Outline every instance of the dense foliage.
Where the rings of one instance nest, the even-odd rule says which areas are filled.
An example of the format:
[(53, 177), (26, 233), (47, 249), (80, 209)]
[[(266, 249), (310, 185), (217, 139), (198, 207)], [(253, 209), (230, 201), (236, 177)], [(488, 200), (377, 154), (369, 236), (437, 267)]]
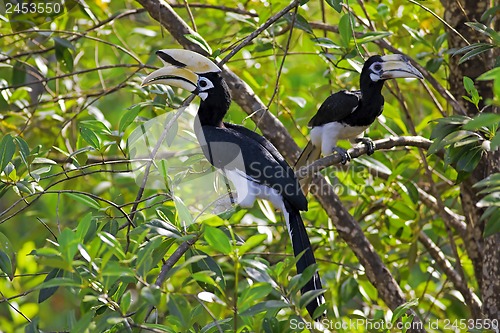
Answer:
[[(155, 56), (156, 49), (181, 48), (171, 32), (162, 28), (137, 1), (67, 2), (60, 13), (1, 13), (0, 44), (0, 332), (36, 332), (41, 331), (102, 332), (146, 331), (161, 332), (277, 332), (300, 331), (313, 323), (303, 307), (308, 302), (298, 292), (308, 276), (295, 276), (295, 263), (282, 217), (265, 201), (248, 210), (236, 208), (213, 216), (214, 182), (221, 182), (201, 156), (191, 130), (197, 99), (182, 113), (176, 113), (188, 94), (165, 86), (141, 87), (142, 77), (161, 64)], [(407, 302), (399, 309), (383, 300), (350, 246), (338, 235), (331, 217), (311, 194), (308, 213), (303, 213), (326, 291), (328, 324), (340, 332), (383, 332), (398, 320), (408, 322), (416, 313), (429, 332), (451, 331), (454, 325), (464, 332), (464, 320), (483, 318), (476, 312), (482, 296), (475, 263), (468, 252), (462, 183), (500, 146), (499, 116), (493, 112), (500, 103), (499, 61), (490, 60), (500, 42), (498, 33), (490, 27), (496, 11), (485, 12), (481, 22), (468, 23), (467, 29), (483, 34), (485, 40), (460, 50), (448, 46), (449, 31), (441, 3), (394, 0), (381, 2), (303, 1), (254, 38), (227, 62), (227, 67), (248, 84), (301, 148), (308, 142), (307, 122), (327, 96), (337, 90), (359, 88), (359, 71), (367, 55), (399, 51), (416, 60), (427, 78), (386, 83), (384, 113), (366, 134), (373, 139), (395, 136), (420, 136), (434, 141), (428, 148), (409, 145), (356, 158), (346, 166), (335, 164), (322, 171), (401, 289)], [(286, 1), (228, 1), (221, 6), (215, 3), (173, 5), (175, 12), (197, 32), (186, 36), (190, 42), (221, 59), (290, 2)], [(500, 230), (499, 176), (490, 170), (476, 186), (484, 225), (482, 237), (495, 237)], [(447, 91), (451, 61), (474, 62), (491, 62), (490, 70), (475, 78), (462, 77), (466, 96)], [(245, 108), (233, 102), (226, 120), (258, 130), (259, 124), (251, 121)], [(169, 131), (152, 164), (149, 159), (166, 125)], [(477, 86), (479, 82), (488, 82), (492, 97)], [(465, 109), (476, 109), (477, 116)]]

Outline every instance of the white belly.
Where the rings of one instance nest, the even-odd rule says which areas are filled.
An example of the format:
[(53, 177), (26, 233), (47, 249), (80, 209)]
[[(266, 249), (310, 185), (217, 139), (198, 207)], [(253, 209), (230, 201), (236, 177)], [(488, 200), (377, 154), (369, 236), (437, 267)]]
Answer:
[(337, 141), (341, 139), (353, 139), (362, 136), (363, 132), (369, 127), (367, 126), (356, 126), (352, 127), (347, 125), (336, 122), (331, 122), (320, 126), (317, 126), (312, 129), (310, 133), (312, 143), (316, 146), (321, 147), (322, 153), (325, 156), (331, 154), (333, 149), (337, 145)]
[(284, 206), (282, 196), (274, 189), (265, 185), (260, 184), (247, 178), (248, 176), (244, 175), (240, 170), (234, 169), (232, 170), (226, 170), (226, 174), (237, 193), (237, 203), (242, 207), (248, 208), (252, 207), (257, 198), (270, 201), (274, 207), (284, 211)]

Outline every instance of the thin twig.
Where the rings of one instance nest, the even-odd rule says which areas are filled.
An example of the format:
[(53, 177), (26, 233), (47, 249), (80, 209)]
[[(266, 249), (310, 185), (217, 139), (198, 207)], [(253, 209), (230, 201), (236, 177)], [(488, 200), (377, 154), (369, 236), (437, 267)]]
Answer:
[(300, 0), (294, 0), (287, 6), (277, 13), (271, 17), (263, 24), (249, 35), (246, 38), (218, 63), (219, 67), (222, 67), (230, 59), (244, 47), (247, 45), (255, 38), (259, 35), (271, 25), (295, 7), (300, 5)]

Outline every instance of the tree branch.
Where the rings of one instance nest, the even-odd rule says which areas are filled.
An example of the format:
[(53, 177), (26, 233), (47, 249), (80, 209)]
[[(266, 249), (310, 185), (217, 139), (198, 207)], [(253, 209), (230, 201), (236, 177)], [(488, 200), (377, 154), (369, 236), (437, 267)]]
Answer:
[[(395, 147), (408, 146), (423, 148), (427, 149), (431, 145), (432, 141), (419, 136), (403, 136), (401, 137), (391, 137), (379, 140), (373, 142), (375, 150), (391, 149)], [(296, 173), (301, 179), (309, 175), (312, 175), (326, 168), (335, 164), (340, 164), (343, 158), (338, 154), (333, 154), (317, 160), (312, 163), (301, 168)], [(368, 150), (366, 146), (362, 144), (362, 146), (352, 148), (348, 150), (349, 155), (354, 159), (362, 155), (367, 154)]]

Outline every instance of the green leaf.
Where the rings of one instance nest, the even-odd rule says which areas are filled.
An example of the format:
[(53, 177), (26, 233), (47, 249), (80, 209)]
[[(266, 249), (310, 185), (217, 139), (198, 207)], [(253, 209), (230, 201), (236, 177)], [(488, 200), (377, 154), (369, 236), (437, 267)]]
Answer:
[(246, 240), (244, 244), (240, 246), (238, 253), (242, 255), (253, 249), (267, 239), (267, 235), (263, 234), (252, 235), (249, 239)]
[(119, 277), (135, 277), (135, 274), (132, 268), (121, 265), (119, 262), (115, 261), (110, 261), (103, 267), (102, 271), (102, 275), (108, 277), (118, 276)]
[[(40, 289), (38, 300), (38, 304), (43, 302), (49, 298), (56, 292), (59, 287), (60, 286), (51, 286), (53, 287), (48, 287)], [(47, 282), (55, 278), (60, 278), (63, 276), (64, 272), (62, 269), (57, 268), (53, 269), (49, 272), (43, 282)]]
[(101, 149), (100, 148), (100, 141), (96, 134), (90, 129), (86, 127), (82, 126), (80, 126), (80, 133), (83, 139), (91, 146), (97, 150)]
[(396, 215), (402, 219), (402, 220), (407, 221), (416, 219), (417, 215), (417, 214), (413, 207), (407, 206), (404, 202), (400, 201), (393, 200), (388, 203), (388, 206), (391, 211)]
[(0, 232), (0, 271), (3, 271), (9, 278), (11, 281), (14, 277), (14, 275), (16, 268), (16, 254), (10, 241), (4, 234)]
[(217, 228), (206, 226), (204, 233), (204, 237), (207, 242), (211, 247), (224, 254), (227, 255), (232, 251), (232, 248), (229, 240), (227, 236), (224, 232)]
[(436, 145), (432, 144), (428, 151), (429, 155), (430, 154), (434, 153), (440, 150), (449, 145), (452, 145), (458, 142), (471, 137), (473, 136), (477, 138), (478, 141), (479, 139), (475, 133), (468, 131), (464, 131), (460, 130), (460, 131), (453, 132), (449, 134), (444, 138), (440, 141), (435, 141)]
[(459, 65), (482, 53), (490, 49), (494, 48), (494, 46), (492, 45), (480, 45), (465, 54), (461, 58), (458, 63)]
[[(304, 31), (308, 33), (312, 34), (312, 29), (307, 20), (301, 15), (297, 13), (295, 17), (294, 27)], [(292, 23), (293, 21), (293, 13), (287, 13), (284, 17), (284, 18), (287, 22)]]
[(207, 275), (207, 271), (199, 271), (201, 272), (197, 272), (190, 275), (191, 278), (199, 283), (206, 285), (215, 286), (213, 287), (217, 286), (217, 284), (213, 278), (209, 275), (214, 275), (213, 272), (208, 272), (208, 274)]
[(120, 120), (119, 127), (119, 131), (120, 133), (124, 132), (127, 127), (133, 122), (141, 110), (141, 106), (136, 104), (128, 109), (127, 110), (123, 115), (121, 119)]
[(488, 207), (491, 206), (495, 206), (500, 207), (500, 192), (494, 192), (487, 195), (478, 202), (477, 202), (476, 206), (480, 208)]
[(58, 277), (54, 277), (49, 280), (45, 281), (38, 285), (33, 288), (38, 289), (45, 289), (53, 287), (75, 287), (80, 288), (82, 287), (81, 283), (79, 283), (76, 281), (70, 278)]
[(142, 247), (137, 254), (137, 260), (135, 264), (137, 271), (141, 276), (146, 277), (150, 270), (158, 264), (158, 262), (153, 262), (153, 252), (162, 244), (162, 240), (160, 237), (156, 237), (148, 242), (146, 246)]
[(122, 260), (125, 258), (125, 254), (121, 245), (117, 239), (111, 234), (107, 232), (103, 231), (103, 232), (98, 233), (98, 237), (102, 240), (102, 242), (108, 245), (110, 249), (112, 249), (114, 254), (117, 255), (118, 259)]
[(340, 19), (338, 27), (339, 27), (339, 33), (341, 38), (342, 46), (347, 49), (349, 46), (350, 39), (351, 39), (353, 34), (352, 31), (350, 18), (350, 14), (344, 14)]
[(486, 35), (491, 38), (494, 42), (500, 43), (500, 36), (496, 31), (485, 25), (481, 23), (477, 22), (465, 22), (465, 26), (466, 25), (481, 33)]
[(16, 146), (15, 146), (13, 137), (9, 134), (8, 134), (4, 136), (0, 142), (0, 173), (2, 172), (7, 165), (12, 159), (13, 156), (15, 152)]
[(439, 50), (444, 42), (447, 40), (448, 35), (449, 34), (445, 32), (437, 37), (433, 45), (435, 50)]
[(429, 60), (426, 64), (426, 67), (430, 72), (435, 73), (438, 71), (442, 64), (444, 60), (442, 57), (438, 57), (440, 58), (433, 58)]
[(158, 219), (154, 219), (144, 225), (146, 227), (151, 230), (152, 233), (155, 233), (162, 236), (169, 237), (177, 238), (181, 237), (181, 233), (180, 232), (176, 227), (176, 226), (166, 221), (163, 221)]
[(403, 304), (399, 306), (393, 311), (393, 315), (391, 319), (391, 323), (393, 324), (405, 314), (410, 308), (414, 306), (418, 306), (418, 298), (417, 298)]
[(472, 149), (468, 151), (458, 160), (457, 165), (457, 171), (472, 172), (477, 166), (482, 156), (482, 151), (481, 147), (477, 147)]
[(131, 292), (132, 291), (128, 290), (123, 294), (122, 298), (121, 296), (120, 305), (121, 312), (124, 316), (127, 313), (130, 307), (132, 297)]
[(193, 43), (199, 46), (206, 52), (209, 54), (212, 54), (212, 50), (209, 45), (199, 34), (195, 33), (193, 34), (185, 34), (184, 37)]
[(328, 38), (322, 37), (320, 38), (311, 38), (312, 41), (315, 42), (316, 45), (322, 47), (329, 49), (333, 48), (335, 49), (339, 49), (340, 47), (340, 46), (336, 44), (330, 39)]
[(357, 43), (359, 44), (363, 44), (371, 42), (385, 38), (390, 36), (394, 33), (388, 32), (384, 32), (377, 31), (373, 32), (369, 32), (364, 34), (360, 37), (356, 39)]
[(57, 165), (57, 162), (56, 162), (52, 160), (47, 158), (37, 157), (32, 161), (32, 164), (44, 164)]
[[(167, 306), (169, 313), (169, 315), (175, 317), (176, 321), (180, 323), (184, 327), (188, 327), (190, 322), (189, 318), (190, 319), (192, 315), (192, 310), (189, 303), (186, 298), (181, 295), (171, 294), (167, 302)], [(188, 331), (188, 329), (181, 329), (177, 331)]]
[(319, 290), (310, 290), (305, 293), (302, 295), (301, 296), (299, 302), (299, 307), (301, 308), (305, 308), (305, 306), (312, 302), (316, 302), (316, 298), (324, 294), (325, 290), (321, 289)]
[(19, 136), (18, 136), (14, 138), (14, 141), (18, 147), (20, 154), (21, 158), (26, 166), (27, 167), (29, 167), (28, 158), (29, 154), (30, 156), (30, 151), (29, 147), (27, 143), (24, 139)]
[[(186, 261), (192, 258), (196, 260), (190, 264), (191, 270), (194, 273), (198, 272), (207, 271), (213, 272), (216, 274), (213, 278), (222, 290), (225, 290), (226, 285), (224, 275), (220, 267), (214, 259), (204, 252), (200, 250), (195, 249), (191, 249), (186, 252)], [(217, 290), (213, 286), (199, 282), (198, 284), (205, 290), (210, 292), (214, 292)]]
[(495, 207), (495, 209), (486, 222), (484, 232), (484, 236), (485, 238), (494, 234), (500, 232), (500, 209)]
[(342, 11), (342, 6), (343, 0), (326, 0), (327, 4), (329, 5), (335, 10), (339, 13)]
[(260, 299), (264, 298), (272, 292), (273, 290), (272, 286), (268, 283), (257, 282), (245, 289), (241, 294), (238, 301), (239, 307), (241, 311), (243, 311), (248, 308), (251, 304)]
[(14, 277), (14, 272), (13, 263), (9, 257), (4, 251), (0, 250), (0, 271), (3, 271), (9, 278), (12, 281)]
[(73, 63), (73, 56), (70, 49), (74, 50), (74, 46), (68, 41), (62, 38), (54, 37), (55, 45), (55, 53), (58, 63), (62, 64), (62, 67), (68, 72), (72, 72), (74, 64)]
[(92, 198), (82, 193), (71, 193), (65, 192), (64, 194), (69, 197), (76, 201), (77, 201), (91, 208), (95, 209), (99, 209), (101, 208), (98, 202)]
[(490, 143), (491, 150), (493, 151), (499, 148), (500, 146), (500, 128), (496, 133), (494, 137), (492, 139)]
[(103, 122), (96, 120), (85, 120), (80, 122), (80, 127), (84, 127), (89, 129), (98, 134), (112, 135), (111, 131)]
[(476, 130), (481, 128), (482, 127), (491, 127), (491, 125), (498, 125), (500, 121), (500, 114), (498, 114), (483, 112), (476, 116), (465, 124), (462, 129), (469, 130)]
[(90, 227), (92, 219), (92, 213), (88, 212), (83, 218), (81, 218), (76, 229), (76, 234), (78, 239), (83, 243), (83, 242), (88, 231)]
[(496, 67), (480, 75), (476, 80), (482, 81), (491, 80), (498, 80), (500, 77), (500, 67)]
[(194, 222), (194, 220), (189, 210), (185, 205), (183, 201), (179, 198), (179, 197), (175, 196), (173, 197), (175, 206), (177, 210), (177, 215), (180, 221), (183, 228), (185, 228), (190, 225)]
[(65, 228), (58, 237), (58, 239), (60, 250), (67, 264), (71, 264), (76, 253), (78, 249), (78, 240), (75, 233), (69, 229)]
[(282, 309), (285, 308), (289, 308), (290, 306), (291, 305), (283, 301), (277, 300), (271, 300), (269, 301), (263, 302), (251, 307), (240, 314), (242, 316), (246, 316), (250, 317), (265, 311)]

